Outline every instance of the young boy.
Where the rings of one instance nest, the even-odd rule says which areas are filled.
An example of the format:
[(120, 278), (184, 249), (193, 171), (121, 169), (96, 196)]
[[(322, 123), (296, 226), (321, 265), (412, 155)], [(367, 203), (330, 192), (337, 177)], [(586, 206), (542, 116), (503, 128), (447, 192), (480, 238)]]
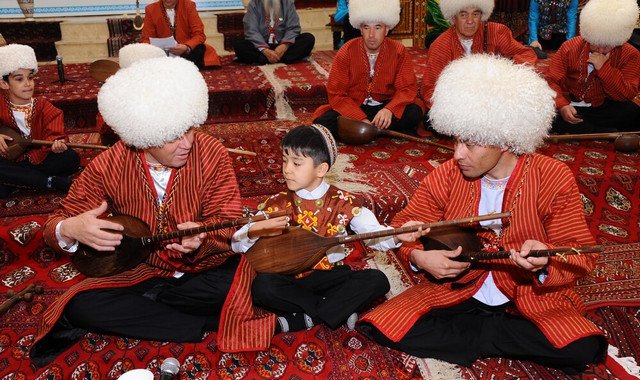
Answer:
[[(283, 172), (289, 191), (273, 195), (257, 207), (266, 212), (287, 208), (292, 209), (292, 218), (280, 217), (245, 225), (232, 236), (232, 249), (237, 252), (246, 252), (260, 236), (276, 235), (291, 222), (324, 236), (346, 235), (347, 226), (356, 233), (365, 233), (391, 228), (380, 225), (373, 213), (362, 206), (362, 201), (353, 195), (327, 184), (323, 178), (337, 157), (336, 142), (328, 129), (320, 125), (298, 126), (285, 135), (282, 142), (283, 158)], [(314, 324), (323, 323), (334, 329), (345, 323), (352, 330), (357, 320), (357, 313), (374, 300), (384, 295), (390, 288), (388, 280), (381, 271), (373, 269), (353, 270), (348, 265), (338, 265), (345, 257), (345, 247), (332, 247), (327, 252), (326, 256), (309, 272), (294, 276), (275, 274), (258, 274), (252, 285), (252, 295), (254, 304), (279, 315), (276, 332), (294, 331), (311, 328)], [(399, 241), (415, 241), (422, 233), (415, 232), (400, 235), (370, 240), (365, 243), (376, 250), (388, 250), (399, 247)], [(404, 225), (415, 225), (420, 223), (411, 221)]]
[(0, 101), (0, 124), (14, 130), (26, 138), (53, 141), (53, 145), (49, 147), (29, 147), (23, 155), (12, 161), (7, 158), (7, 150), (12, 138), (0, 132), (0, 198), (8, 197), (15, 188), (22, 187), (41, 189), (54, 189), (66, 192), (72, 183), (69, 176), (78, 170), (80, 160), (78, 154), (66, 146), (62, 111), (43, 98), (34, 98), (34, 76), (38, 68), (34, 50), (27, 45), (10, 44), (0, 48), (0, 87), (5, 93), (4, 99)]

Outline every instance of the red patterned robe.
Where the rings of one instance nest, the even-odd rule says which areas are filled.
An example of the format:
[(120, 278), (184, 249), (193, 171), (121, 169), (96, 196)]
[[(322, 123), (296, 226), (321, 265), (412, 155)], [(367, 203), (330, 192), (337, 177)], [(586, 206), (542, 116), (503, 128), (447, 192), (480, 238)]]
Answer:
[[(421, 98), (428, 109), (432, 108), (431, 100), (437, 79), (444, 68), (452, 61), (464, 56), (464, 50), (455, 28), (451, 27), (437, 38), (429, 48), (426, 67), (421, 85)], [(517, 63), (523, 63), (534, 64), (537, 59), (535, 52), (530, 48), (523, 45), (514, 39), (509, 28), (502, 24), (492, 22), (488, 22), (488, 28), (487, 47), (485, 52), (483, 45), (485, 32), (482, 24), (474, 36), (471, 50), (472, 54), (483, 53), (491, 53), (512, 59)]]
[[(594, 240), (586, 225), (576, 182), (570, 170), (562, 163), (546, 156), (535, 154), (520, 157), (505, 190), (502, 212), (512, 212), (511, 218), (503, 223), (501, 245), (504, 249), (520, 249), (526, 239), (539, 240), (551, 247), (594, 245)], [(578, 339), (593, 335), (602, 335), (597, 326), (583, 316), (584, 310), (583, 299), (572, 289), (576, 281), (590, 272), (598, 255), (594, 254), (550, 258), (548, 266), (548, 276), (541, 285), (535, 273), (525, 271), (508, 259), (491, 262), (491, 272), (496, 285), (514, 304), (521, 315), (535, 324), (544, 334), (554, 347), (561, 348)], [(420, 317), (433, 309), (450, 307), (471, 298), (479, 289), (488, 275), (488, 270), (475, 268), (455, 279), (455, 283), (463, 284), (472, 279), (479, 277), (474, 283), (455, 288), (452, 282), (439, 284), (426, 280), (412, 287), (366, 314), (362, 319), (371, 323), (391, 340), (399, 341)], [(405, 209), (394, 218), (393, 225), (400, 225), (409, 220), (438, 221), (477, 215), (481, 191), (481, 179), (468, 180), (463, 176), (454, 160), (449, 160), (426, 177)], [(403, 245), (397, 253), (408, 266), (410, 253), (416, 246)], [(480, 234), (487, 239), (493, 232)]]
[[(34, 98), (35, 106), (30, 124), (31, 132), (29, 139), (53, 141), (60, 139), (67, 139), (64, 130), (64, 121), (63, 112), (54, 106), (47, 100), (41, 97)], [(0, 101), (0, 124), (11, 128), (22, 135), (22, 133), (16, 124), (11, 112), (8, 101)], [(32, 164), (36, 165), (42, 162), (46, 157), (49, 152), (51, 152), (50, 147), (34, 147), (29, 149), (24, 153)]]
[(404, 46), (399, 42), (386, 37), (381, 45), (374, 69), (374, 76), (370, 84), (370, 69), (369, 62), (362, 38), (357, 38), (347, 42), (337, 53), (333, 61), (327, 84), (328, 104), (320, 106), (313, 114), (312, 119), (317, 118), (332, 108), (345, 117), (357, 120), (367, 119), (366, 115), (360, 108), (369, 92), (374, 100), (381, 102), (390, 100), (385, 107), (391, 111), (396, 118), (400, 119), (407, 105), (415, 102), (417, 95), (417, 82), (413, 65)]
[[(220, 323), (219, 344), (220, 350), (234, 352), (252, 350), (264, 350), (268, 348), (275, 328), (275, 315), (254, 307), (245, 300), (250, 299), (252, 281), (255, 277), (255, 273), (244, 258), (240, 264), (240, 269), (232, 287), (234, 292), (232, 297), (230, 292), (231, 305), (223, 310)], [(293, 192), (282, 192), (270, 197), (263, 203), (259, 205), (259, 209), (268, 213), (279, 210), (286, 209), (292, 209), (291, 221), (293, 225), (298, 224), (303, 228), (314, 232), (322, 236), (334, 236), (345, 231), (352, 218), (360, 212), (361, 201), (347, 192), (331, 186), (323, 197), (317, 200), (307, 200), (300, 198)], [(312, 268), (323, 270), (330, 270), (333, 266), (325, 257)]]
[[(184, 44), (188, 46), (192, 49), (199, 44), (204, 44), (206, 40), (203, 23), (196, 8), (196, 2), (189, 0), (178, 0), (175, 8), (176, 12), (175, 21), (175, 33), (172, 32), (168, 19), (160, 1), (151, 3), (145, 7), (145, 13), (144, 24), (142, 32), (141, 42), (148, 43), (150, 42), (149, 38), (164, 38), (173, 36), (179, 44)], [(215, 49), (212, 46), (205, 44), (204, 66), (221, 66), (220, 60)]]
[(606, 99), (621, 102), (633, 100), (640, 92), (640, 52), (628, 43), (612, 49), (608, 59), (600, 70), (595, 70), (587, 77), (587, 61), (590, 49), (590, 44), (579, 36), (565, 42), (553, 56), (546, 73), (546, 78), (551, 88), (556, 91), (556, 105), (558, 109), (570, 104), (571, 96), (577, 100), (583, 100), (595, 107), (601, 106)]
[[(119, 142), (95, 158), (74, 182), (67, 196), (44, 225), (44, 238), (49, 246), (63, 253), (55, 236), (55, 227), (61, 220), (98, 207), (104, 199), (109, 203), (109, 212), (137, 217), (146, 223), (152, 232), (157, 233), (161, 230), (176, 231), (176, 224), (188, 221), (197, 221), (207, 225), (241, 217), (240, 197), (236, 179), (226, 148), (214, 138), (196, 131), (193, 146), (186, 164), (182, 167), (174, 170), (165, 195), (166, 217), (160, 221), (157, 197), (149, 171), (143, 163), (143, 153)], [(188, 272), (198, 272), (221, 265), (232, 253), (229, 243), (234, 229), (228, 228), (209, 232), (201, 247), (194, 252), (177, 259), (168, 257), (168, 251), (161, 249), (152, 252), (145, 262), (126, 272), (103, 278), (87, 278), (70, 288), (45, 311), (38, 327), (35, 343), (46, 335), (61, 315), (67, 302), (75, 295), (83, 290), (131, 286), (153, 277), (171, 277), (175, 271)]]

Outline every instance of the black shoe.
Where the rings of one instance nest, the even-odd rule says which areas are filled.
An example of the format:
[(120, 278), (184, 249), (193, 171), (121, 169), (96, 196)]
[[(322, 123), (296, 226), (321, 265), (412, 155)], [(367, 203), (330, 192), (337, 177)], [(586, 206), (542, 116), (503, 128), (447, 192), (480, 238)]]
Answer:
[(542, 50), (542, 49), (535, 47), (531, 47), (534, 51), (535, 52), (538, 59), (547, 59), (548, 57), (547, 53)]
[(312, 318), (307, 315), (303, 313), (293, 313), (280, 316), (277, 317), (279, 331), (277, 327), (277, 331), (284, 333), (311, 329), (314, 325)]

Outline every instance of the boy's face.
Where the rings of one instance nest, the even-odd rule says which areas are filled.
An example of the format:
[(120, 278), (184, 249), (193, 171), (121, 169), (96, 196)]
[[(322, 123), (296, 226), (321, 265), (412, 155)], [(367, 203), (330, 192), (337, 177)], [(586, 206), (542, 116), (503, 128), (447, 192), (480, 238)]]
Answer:
[(35, 76), (32, 69), (19, 69), (9, 74), (8, 81), (0, 80), (0, 88), (8, 91), (9, 99), (12, 103), (19, 105), (26, 104), (30, 102), (33, 95), (35, 86), (33, 77)]
[(304, 156), (296, 152), (285, 150), (283, 153), (283, 174), (287, 184), (288, 189), (292, 191), (297, 191), (303, 189), (312, 191), (320, 185), (329, 167), (327, 163), (323, 163), (317, 166), (315, 166), (312, 158)]

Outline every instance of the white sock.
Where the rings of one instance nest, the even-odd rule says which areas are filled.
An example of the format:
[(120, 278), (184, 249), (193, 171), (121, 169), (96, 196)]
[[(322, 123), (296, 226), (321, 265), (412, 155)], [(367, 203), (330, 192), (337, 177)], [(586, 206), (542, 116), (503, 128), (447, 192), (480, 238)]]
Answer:
[(357, 313), (352, 313), (348, 318), (346, 322), (347, 328), (350, 330), (354, 330), (357, 320), (358, 322), (358, 318), (359, 318)]

